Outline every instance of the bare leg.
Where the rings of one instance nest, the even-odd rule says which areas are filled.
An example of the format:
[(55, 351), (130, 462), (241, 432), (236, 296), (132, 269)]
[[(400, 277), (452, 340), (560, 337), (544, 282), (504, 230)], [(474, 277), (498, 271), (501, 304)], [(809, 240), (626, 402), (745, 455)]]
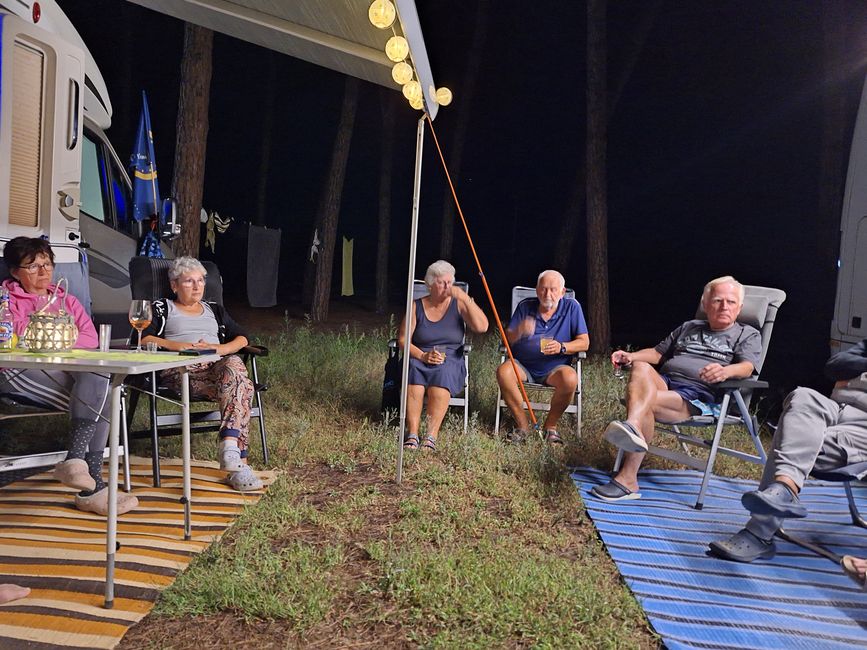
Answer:
[(413, 433), (418, 434), (419, 430), (424, 393), (424, 386), (418, 385), (408, 385), (407, 390), (407, 404), (406, 409), (407, 433)]
[[(650, 443), (655, 435), (655, 424), (657, 420), (664, 422), (674, 422), (685, 419), (690, 415), (687, 404), (680, 395), (667, 389), (667, 385), (651, 365), (637, 361), (634, 365), (627, 388), (627, 421), (640, 432), (646, 442)], [(623, 485), (633, 491), (638, 491), (637, 473), (646, 453), (626, 453), (618, 473), (614, 478)]]
[(431, 436), (436, 439), (447, 409), (450, 397), (449, 391), (443, 388), (434, 386), (430, 386), (427, 390), (428, 403), (427, 404), (427, 426), (426, 435)]
[[(523, 399), (515, 375), (511, 362), (508, 360), (497, 368), (497, 380), (506, 403), (515, 421), (516, 425), (519, 429), (526, 430), (529, 428), (528, 420), (525, 412), (522, 406)], [(522, 381), (526, 381), (527, 377), (523, 370), (519, 366), (517, 369)]]
[(545, 429), (556, 429), (560, 418), (573, 399), (577, 388), (578, 378), (576, 371), (571, 366), (561, 366), (556, 369), (546, 378), (545, 383), (554, 388), (554, 394), (551, 399), (550, 408), (545, 423)]
[(0, 584), (0, 604), (9, 602), (27, 597), (30, 593), (30, 588), (11, 584)]

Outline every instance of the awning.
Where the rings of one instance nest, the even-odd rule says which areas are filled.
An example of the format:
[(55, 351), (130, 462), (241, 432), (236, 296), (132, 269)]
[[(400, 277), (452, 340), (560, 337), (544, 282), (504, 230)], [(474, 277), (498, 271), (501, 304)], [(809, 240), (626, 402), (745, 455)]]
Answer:
[(368, 20), (369, 0), (128, 0), (134, 3), (194, 24), (355, 77), (399, 91), (400, 87), (391, 78), (392, 62), (385, 56), (384, 47), (393, 30), (407, 39), (418, 79), (427, 96), (426, 107), (431, 119), (436, 116), (438, 105), (430, 98), (435, 87), (414, 0), (394, 0), (399, 18), (391, 29), (377, 29)]

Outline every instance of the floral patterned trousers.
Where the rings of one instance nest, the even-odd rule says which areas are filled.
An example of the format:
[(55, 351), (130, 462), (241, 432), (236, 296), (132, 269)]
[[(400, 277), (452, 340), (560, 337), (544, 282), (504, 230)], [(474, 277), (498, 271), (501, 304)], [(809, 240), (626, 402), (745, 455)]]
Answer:
[[(239, 432), (238, 448), (244, 453), (248, 446), (251, 405), (254, 392), (253, 383), (249, 378), (243, 361), (238, 355), (229, 355), (216, 362), (189, 365), (188, 370), (189, 374), (190, 394), (192, 398), (203, 398), (220, 403), (221, 421), (220, 430), (233, 429)], [(161, 381), (172, 390), (180, 391), (181, 368), (166, 369), (160, 373)]]

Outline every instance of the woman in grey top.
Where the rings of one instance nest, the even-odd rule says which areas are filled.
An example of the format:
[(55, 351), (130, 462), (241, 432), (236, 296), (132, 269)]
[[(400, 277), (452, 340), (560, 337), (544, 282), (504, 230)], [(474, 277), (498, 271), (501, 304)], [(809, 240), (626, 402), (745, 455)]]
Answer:
[[(220, 430), (220, 468), (229, 471), (227, 480), (231, 486), (240, 491), (262, 489), (262, 482), (247, 464), (248, 435), (253, 386), (242, 360), (236, 353), (248, 344), (248, 337), (220, 304), (203, 300), (206, 270), (199, 261), (191, 257), (181, 257), (174, 260), (169, 270), (169, 281), (177, 298), (154, 301), (153, 306), (153, 321), (143, 332), (143, 342), (156, 342), (161, 348), (172, 351), (181, 351), (191, 349), (213, 349), (223, 357), (220, 361), (189, 365), (190, 395), (219, 402), (222, 416)], [(171, 388), (180, 389), (180, 369), (169, 369), (161, 373), (161, 380)]]

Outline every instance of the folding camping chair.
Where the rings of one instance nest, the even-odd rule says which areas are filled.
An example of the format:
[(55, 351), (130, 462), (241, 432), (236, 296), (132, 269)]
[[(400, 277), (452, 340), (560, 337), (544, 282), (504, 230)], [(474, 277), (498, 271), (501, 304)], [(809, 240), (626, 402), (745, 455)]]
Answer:
[[(696, 416), (684, 421), (672, 424), (657, 423), (657, 432), (674, 434), (683, 451), (666, 449), (649, 444), (648, 452), (704, 472), (695, 508), (702, 509), (704, 497), (717, 455), (722, 454), (764, 466), (766, 454), (759, 438), (759, 426), (756, 418), (749, 410), (753, 390), (767, 388), (767, 382), (758, 379), (767, 353), (778, 309), (786, 299), (785, 291), (777, 289), (744, 285), (745, 294), (743, 307), (736, 321), (755, 328), (760, 331), (762, 346), (761, 355), (752, 378), (724, 381), (714, 387), (723, 392), (719, 416)], [(722, 446), (721, 442), (724, 426), (741, 425), (745, 427), (756, 450), (754, 454)], [(688, 427), (714, 428), (713, 437), (705, 439), (684, 433), (682, 429)], [(709, 451), (706, 460), (690, 455), (689, 445), (703, 448)], [(618, 472), (623, 456), (623, 451), (619, 450), (613, 470)], [(705, 319), (706, 315), (700, 304), (695, 318)], [(739, 412), (733, 415), (729, 411), (733, 399)]]
[[(463, 392), (456, 396), (449, 399), (449, 407), (463, 407), (463, 430), (465, 434), (468, 428), (469, 410), (469, 356), (472, 350), (472, 345), (466, 341), (465, 334), (460, 352), (466, 369)], [(429, 295), (429, 288), (423, 280), (413, 280), (413, 301)], [(388, 341), (388, 359), (400, 358), (401, 351), (396, 338)], [(468, 293), (468, 283), (455, 281), (453, 285)]]
[[(90, 316), (91, 308), (87, 259), (81, 254), (78, 262), (56, 263), (53, 276), (55, 281), (62, 277), (67, 279), (70, 294), (76, 296)], [(58, 415), (68, 415), (67, 411), (47, 408), (20, 396), (0, 393), (0, 423), (13, 420)], [(67, 450), (35, 453), (0, 455), (0, 473), (52, 466), (66, 460)], [(128, 446), (128, 435), (124, 417), (121, 429), (122, 440), (118, 452), (124, 460), (123, 468), (124, 488), (128, 493), (131, 489), (130, 466), (127, 452)], [(0, 257), (0, 282), (9, 277), (8, 267)], [(108, 447), (104, 451), (104, 457), (108, 457)]]
[[(133, 439), (150, 438), (152, 447), (152, 461), (155, 487), (160, 487), (159, 450), (159, 436), (177, 435), (181, 434), (182, 416), (180, 412), (158, 413), (157, 400), (163, 398), (176, 402), (180, 397), (165, 386), (160, 386), (157, 373), (131, 377), (126, 389), (129, 400), (128, 417), (129, 434)], [(172, 296), (168, 274), (171, 260), (142, 257), (133, 257), (129, 264), (132, 299), (155, 300)], [(251, 411), (251, 421), (257, 421), (261, 440), (263, 462), (268, 465), (267, 433), (261, 394), (267, 390), (267, 385), (260, 382), (256, 358), (268, 355), (268, 349), (261, 346), (248, 345), (238, 352), (248, 366), (250, 378), (255, 389)], [(190, 411), (191, 433), (220, 430), (221, 412), (217, 410)], [(203, 261), (206, 272), (205, 299), (222, 304), (222, 279), (215, 263)], [(148, 394), (148, 429), (132, 429), (133, 420), (141, 394)], [(208, 403), (208, 399), (198, 399), (193, 396), (190, 401)]]
[[(586, 358), (586, 352), (580, 352), (571, 357), (571, 364), (576, 371), (578, 378), (578, 383), (573, 401), (566, 409), (564, 413), (574, 415), (575, 419), (574, 434), (576, 439), (580, 438), (582, 421), (582, 359)], [(529, 382), (523, 382), (524, 389), (529, 392), (542, 393), (548, 396), (547, 401), (531, 401), (530, 406), (534, 412), (545, 412), (550, 411), (550, 397), (553, 393), (553, 388), (546, 385)], [(514, 314), (519, 303), (525, 299), (537, 297), (536, 288), (517, 286), (512, 289), (511, 308), (510, 314)], [(507, 408), (498, 384), (497, 404), (494, 427), (494, 436), (498, 435), (502, 410)], [(574, 290), (567, 288), (563, 300), (576, 300)], [(507, 359), (505, 346), (500, 344), (501, 364)], [(522, 400), (522, 408), (527, 409), (527, 403)]]

